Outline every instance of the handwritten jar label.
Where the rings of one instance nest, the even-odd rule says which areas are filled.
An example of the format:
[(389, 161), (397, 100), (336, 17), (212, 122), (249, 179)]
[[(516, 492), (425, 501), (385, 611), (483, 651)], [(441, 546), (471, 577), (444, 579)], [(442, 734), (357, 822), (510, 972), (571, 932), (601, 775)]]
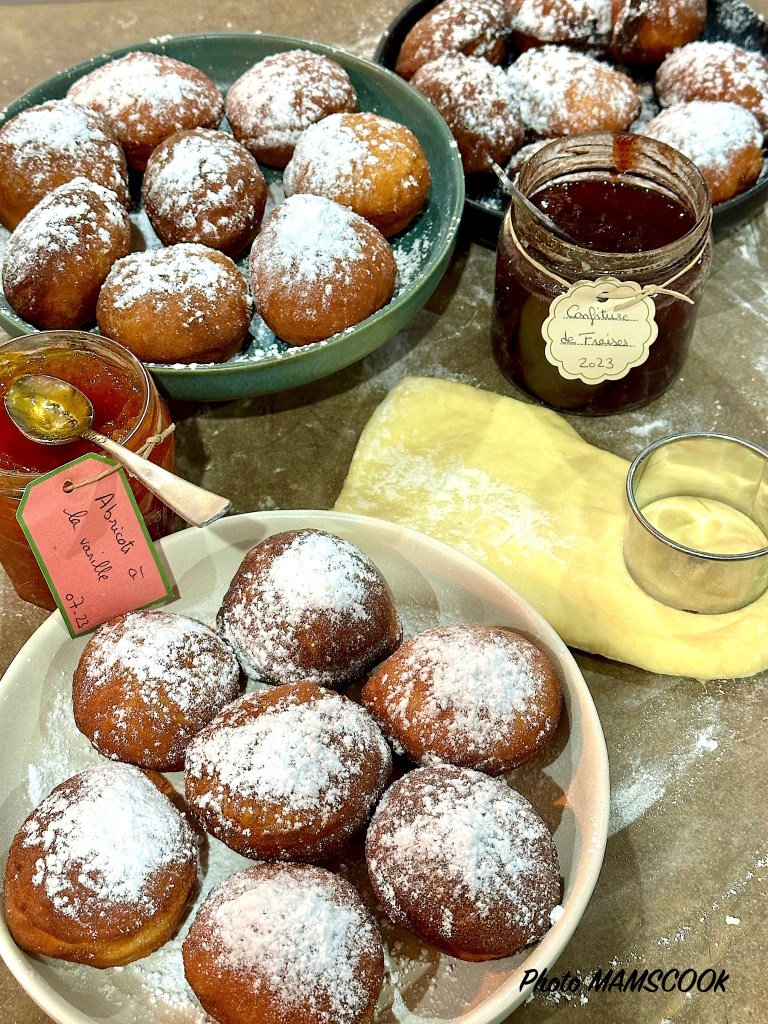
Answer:
[(653, 298), (643, 294), (639, 285), (633, 282), (621, 282), (614, 278), (605, 277), (592, 281), (578, 281), (550, 304), (549, 315), (542, 326), (542, 335), (546, 343), (545, 356), (564, 378), (582, 381), (587, 384), (598, 384), (607, 380), (617, 380), (627, 375), (631, 369), (643, 363), (648, 357), (650, 346), (658, 335)]
[[(72, 636), (88, 632), (116, 615), (163, 602), (173, 593), (124, 472), (103, 456), (88, 454), (57, 469), (28, 484), (20, 503), (17, 517)], [(105, 469), (116, 470), (104, 476)]]

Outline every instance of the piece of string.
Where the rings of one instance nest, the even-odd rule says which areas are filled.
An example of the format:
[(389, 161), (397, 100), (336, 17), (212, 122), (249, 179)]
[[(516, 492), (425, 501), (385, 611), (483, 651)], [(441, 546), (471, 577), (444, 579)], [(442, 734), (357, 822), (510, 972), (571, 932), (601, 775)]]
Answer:
[[(75, 490), (102, 480), (123, 467), (116, 463), (98, 474), (76, 483), (69, 480), (64, 481), (63, 488), (67, 494)], [(147, 438), (146, 442), (137, 450), (136, 454), (143, 458), (148, 459), (154, 449), (166, 439), (175, 429), (175, 424), (170, 424), (162, 433), (153, 435)]]
[[(620, 289), (629, 289), (632, 294), (627, 301), (614, 307), (617, 312), (630, 307), (645, 297), (661, 293), (670, 295), (690, 304), (694, 304), (694, 300), (684, 294), (668, 287), (694, 267), (702, 257), (709, 242), (709, 223), (705, 240), (694, 257), (679, 271), (660, 285), (650, 284), (643, 286), (631, 286), (627, 283), (620, 283), (616, 285), (606, 282), (597, 294), (599, 299), (620, 298)], [(566, 291), (572, 287), (572, 283), (545, 267), (528, 253), (517, 238), (510, 216), (509, 226), (513, 242), (518, 250), (529, 263), (546, 276), (560, 284)], [(710, 210), (709, 219), (710, 224), (712, 215)]]

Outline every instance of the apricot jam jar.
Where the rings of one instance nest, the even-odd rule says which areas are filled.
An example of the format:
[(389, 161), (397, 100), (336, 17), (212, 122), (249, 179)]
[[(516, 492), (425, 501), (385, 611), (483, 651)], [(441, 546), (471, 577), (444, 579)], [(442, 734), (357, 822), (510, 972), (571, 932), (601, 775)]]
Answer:
[[(76, 331), (48, 331), (16, 338), (0, 345), (0, 561), (20, 598), (45, 608), (55, 609), (55, 603), (15, 516), (25, 487), (35, 478), (86, 453), (99, 450), (82, 439), (58, 446), (46, 446), (27, 440), (9, 420), (1, 399), (15, 378), (25, 373), (44, 373), (73, 383), (88, 396), (94, 407), (94, 428), (136, 452), (143, 447), (151, 436), (160, 435), (170, 424), (169, 414), (144, 366), (122, 345), (97, 335)], [(151, 536), (155, 539), (171, 531), (175, 518), (163, 503), (129, 476), (130, 484)], [(172, 471), (174, 464), (174, 437), (170, 433), (149, 455), (150, 460)]]
[[(516, 183), (533, 207), (513, 200), (503, 220), (497, 252), (492, 339), (493, 354), (505, 378), (530, 396), (554, 409), (589, 415), (609, 414), (642, 406), (662, 394), (679, 374), (689, 350), (699, 304), (711, 261), (711, 205), (707, 186), (694, 164), (673, 148), (641, 135), (599, 133), (556, 140), (544, 146), (526, 162)], [(633, 282), (651, 298), (628, 306), (614, 298), (607, 304), (604, 292), (580, 292), (581, 301), (570, 302), (575, 282), (611, 279), (612, 296), (634, 294), (627, 282)], [(560, 296), (568, 300), (551, 305)]]

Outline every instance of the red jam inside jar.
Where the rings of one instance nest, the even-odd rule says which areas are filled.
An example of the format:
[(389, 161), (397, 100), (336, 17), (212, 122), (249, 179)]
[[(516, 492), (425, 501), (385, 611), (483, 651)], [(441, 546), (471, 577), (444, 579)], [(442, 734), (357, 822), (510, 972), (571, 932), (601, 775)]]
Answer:
[[(700, 296), (707, 276), (711, 249), (709, 237), (710, 202), (706, 186), (694, 165), (672, 148), (641, 136), (597, 134), (552, 142), (535, 154), (523, 169), (518, 184), (543, 217), (513, 203), (505, 216), (498, 247), (492, 335), (493, 354), (505, 378), (530, 396), (555, 409), (590, 415), (606, 414), (640, 407), (663, 393), (679, 374), (691, 343)], [(658, 334), (647, 350), (647, 357), (623, 376), (591, 382), (567, 377), (547, 358), (542, 330), (553, 300), (565, 293), (566, 285), (606, 276), (644, 286), (666, 284), (694, 303), (660, 291), (653, 296)]]
[[(44, 446), (24, 438), (9, 419), (1, 398), (15, 379), (25, 373), (44, 373), (72, 383), (86, 394), (94, 406), (94, 428), (135, 452), (142, 448), (150, 437), (157, 436), (170, 426), (170, 415), (143, 366), (131, 353), (113, 341), (81, 332), (52, 331), (15, 339), (0, 346), (0, 560), (20, 598), (46, 608), (55, 609), (53, 598), (15, 516), (25, 486), (37, 477), (98, 448), (81, 439), (57, 446)], [(151, 536), (156, 539), (172, 531), (176, 518), (162, 502), (129, 476), (130, 484)], [(172, 471), (174, 464), (174, 447), (172, 433), (148, 454), (150, 460)]]

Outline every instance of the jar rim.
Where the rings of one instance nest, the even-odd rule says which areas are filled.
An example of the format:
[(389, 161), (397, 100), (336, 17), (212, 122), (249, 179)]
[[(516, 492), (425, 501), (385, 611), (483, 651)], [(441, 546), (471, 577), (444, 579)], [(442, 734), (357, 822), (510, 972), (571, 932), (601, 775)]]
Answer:
[[(535, 206), (522, 208), (522, 203), (516, 208), (514, 200), (510, 201), (504, 216), (503, 229), (508, 232), (512, 224), (513, 214), (533, 223), (538, 231), (552, 243), (561, 257), (580, 263), (587, 261), (620, 259), (639, 264), (668, 258), (670, 253), (688, 253), (699, 241), (703, 244), (709, 232), (711, 220), (711, 203), (709, 190), (699, 169), (688, 157), (667, 144), (649, 136), (625, 132), (595, 132), (549, 140), (525, 162), (517, 180), (517, 186), (529, 199), (549, 181), (554, 181), (568, 173), (561, 164), (564, 156), (589, 158), (588, 169), (614, 175), (617, 179), (635, 172), (634, 183), (638, 181), (638, 168), (631, 165), (621, 166), (622, 161), (616, 158), (617, 150), (626, 140), (635, 151), (639, 148), (661, 170), (671, 173), (671, 168), (678, 169), (677, 179), (682, 183), (685, 176), (692, 195), (688, 198), (676, 194), (675, 199), (684, 202), (695, 222), (686, 232), (663, 246), (629, 253), (589, 248), (575, 241), (568, 241), (549, 230), (545, 214), (537, 218)], [(549, 177), (543, 176), (548, 164), (552, 165), (553, 174)], [(608, 157), (598, 164), (595, 158), (602, 152)]]
[[(31, 355), (38, 349), (65, 350), (69, 347), (80, 348), (99, 356), (107, 352), (136, 374), (143, 399), (142, 407), (133, 426), (120, 443), (127, 446), (141, 428), (149, 412), (152, 398), (152, 381), (144, 364), (127, 348), (118, 342), (99, 334), (76, 330), (57, 329), (31, 333), (17, 336), (0, 343), (0, 358), (8, 350), (20, 345)], [(29, 483), (44, 474), (40, 472), (21, 472), (0, 467), (0, 482), (4, 484), (6, 493), (11, 488), (22, 492)]]

